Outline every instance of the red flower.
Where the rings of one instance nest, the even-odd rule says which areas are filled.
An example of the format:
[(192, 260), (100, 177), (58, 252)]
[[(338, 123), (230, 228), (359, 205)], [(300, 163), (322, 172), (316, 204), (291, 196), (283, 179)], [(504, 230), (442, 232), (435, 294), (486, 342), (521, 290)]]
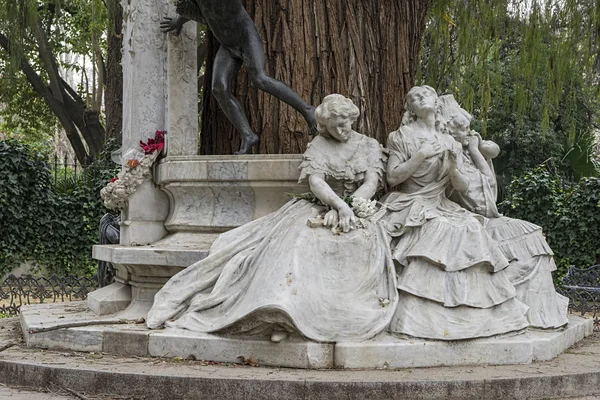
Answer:
[(110, 183), (113, 183), (119, 179), (118, 177), (113, 177), (110, 181)]
[(155, 137), (148, 139), (147, 144), (140, 140), (140, 145), (144, 151), (145, 155), (151, 154), (156, 151), (161, 151), (164, 147), (164, 136), (166, 133), (166, 131), (161, 131), (157, 130), (155, 133)]

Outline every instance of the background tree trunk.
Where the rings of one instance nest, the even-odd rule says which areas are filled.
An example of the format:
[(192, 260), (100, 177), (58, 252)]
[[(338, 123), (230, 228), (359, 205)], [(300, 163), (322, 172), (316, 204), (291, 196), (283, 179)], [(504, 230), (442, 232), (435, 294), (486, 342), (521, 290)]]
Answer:
[(107, 0), (106, 2), (109, 18), (108, 45), (106, 81), (105, 102), (106, 126), (106, 138), (114, 137), (119, 145), (122, 143), (122, 122), (123, 74), (121, 65), (122, 53), (122, 37), (123, 11), (119, 0)]
[[(361, 111), (361, 117), (355, 126), (356, 130), (385, 143), (388, 133), (398, 128), (402, 118), (405, 92), (413, 85), (429, 0), (365, 0), (359, 1), (337, 0), (242, 0), (257, 26), (265, 45), (266, 72), (289, 85), (309, 103), (317, 106), (327, 94), (338, 93), (351, 97)], [(273, 96), (249, 87), (246, 73), (242, 69), (233, 92), (241, 101), (253, 129), (261, 136), (260, 154), (293, 154), (304, 152), (308, 139), (308, 129), (302, 116), (293, 109)], [(208, 55), (204, 84), (204, 95), (200, 154), (231, 154), (240, 147), (238, 135), (220, 109), (210, 90), (212, 74), (212, 61), (219, 44), (209, 33), (208, 42)]]

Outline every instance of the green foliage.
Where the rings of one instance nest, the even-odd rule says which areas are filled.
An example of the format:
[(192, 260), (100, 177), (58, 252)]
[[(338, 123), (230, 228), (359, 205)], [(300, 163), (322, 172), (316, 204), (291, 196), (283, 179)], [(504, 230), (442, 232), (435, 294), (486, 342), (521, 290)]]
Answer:
[(495, 140), (503, 150), (495, 165), (501, 185), (524, 171), (550, 159), (561, 172), (575, 180), (585, 176), (596, 176), (598, 172), (594, 162), (595, 132), (600, 114), (599, 67), (600, 2), (594, 1), (567, 1), (559, 3), (545, 0), (526, 2), (515, 0), (434, 0), (431, 5), (426, 35), (423, 41), (421, 68), (416, 82), (432, 85), (441, 93), (452, 92), (461, 105), (475, 116), (474, 126), (487, 139)]
[(64, 274), (91, 274), (95, 269), (95, 261), (91, 259), (91, 246), (98, 242), (98, 226), (100, 218), (107, 211), (103, 206), (99, 194), (100, 190), (117, 171), (111, 164), (109, 157), (101, 157), (94, 164), (87, 168), (76, 184), (72, 175), (65, 178), (71, 183), (57, 182), (57, 191), (51, 186), (51, 172), (44, 155), (33, 151), (31, 147), (13, 140), (0, 141), (0, 170), (3, 176), (0, 180), (0, 206), (2, 210), (0, 217), (0, 275), (9, 271), (24, 261), (34, 261), (36, 266), (50, 273)]
[(107, 46), (108, 18), (106, 2), (102, 0), (2, 0), (0, 4), (0, 34), (10, 42), (10, 53), (0, 46), (0, 138), (13, 137), (21, 141), (26, 140), (31, 143), (41, 143), (49, 141), (59, 124), (55, 109), (49, 107), (47, 94), (41, 93), (40, 85), (35, 91), (33, 84), (23, 73), (23, 62), (28, 63), (43, 82), (42, 87), (48, 87), (56, 96), (58, 74), (68, 82), (75, 82), (71, 88), (85, 104), (86, 108), (100, 112), (101, 87), (105, 84), (105, 67), (104, 62), (107, 58)]
[(573, 183), (545, 166), (540, 166), (514, 179), (507, 189), (505, 200), (500, 205), (501, 212), (510, 217), (531, 221), (543, 227), (549, 244), (553, 249), (558, 269), (555, 278), (560, 278), (566, 273), (569, 266), (574, 265), (581, 268), (600, 263), (600, 178), (582, 178), (578, 183)]
[[(560, 114), (559, 108), (566, 108), (567, 126), (575, 116), (570, 115), (577, 100), (577, 86), (574, 81), (582, 77), (588, 81), (597, 80), (596, 59), (599, 49), (597, 37), (600, 26), (599, 3), (595, 1), (566, 1), (559, 5), (547, 0), (534, 0), (530, 2), (514, 0), (434, 0), (431, 5), (423, 52), (423, 61), (419, 80), (431, 85), (442, 91), (450, 91), (468, 111), (478, 114), (483, 122), (482, 131), (486, 132), (486, 124), (490, 110), (507, 89), (513, 91), (511, 108), (521, 118), (531, 112), (539, 113), (542, 126), (550, 119)], [(511, 77), (510, 82), (502, 78), (506, 73)]]
[(50, 112), (43, 99), (36, 94), (22, 72), (11, 70), (0, 55), (0, 99), (0, 135), (7, 137), (12, 137), (21, 141), (37, 142), (38, 143), (48, 141), (56, 125), (56, 117)]
[(50, 171), (43, 155), (32, 151), (32, 149), (12, 140), (0, 142), (0, 169), (1, 173), (0, 184), (0, 241), (0, 275), (16, 266), (41, 248), (40, 237), (42, 233), (38, 220), (43, 217), (49, 205), (50, 181)]

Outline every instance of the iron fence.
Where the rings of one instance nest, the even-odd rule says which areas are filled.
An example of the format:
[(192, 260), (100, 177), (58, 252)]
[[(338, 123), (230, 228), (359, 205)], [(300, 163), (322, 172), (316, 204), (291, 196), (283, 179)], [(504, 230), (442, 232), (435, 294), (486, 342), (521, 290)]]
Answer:
[(23, 305), (80, 300), (85, 300), (89, 292), (95, 290), (98, 286), (97, 277), (85, 277), (67, 276), (63, 277), (55, 275), (48, 277), (35, 277), (31, 275), (25, 275), (18, 277), (10, 274), (0, 285), (0, 314), (15, 316), (19, 314), (20, 307)]
[(594, 331), (600, 331), (600, 265), (596, 265), (582, 269), (571, 266), (562, 281), (559, 290), (560, 293), (569, 298), (569, 310), (582, 316), (591, 317), (594, 321)]
[(94, 163), (87, 161), (81, 163), (73, 156), (67, 154), (63, 155), (54, 154), (49, 160), (49, 164), (51, 172), (51, 183), (54, 189), (60, 192), (68, 192), (80, 186), (92, 182), (96, 182), (99, 178), (106, 179), (106, 172), (117, 174), (119, 170), (119, 166), (111, 161), (107, 163)]
[(76, 185), (86, 177), (85, 170), (91, 164), (87, 163), (81, 164), (72, 156), (71, 157), (67, 154), (60, 156), (54, 153), (54, 157), (50, 160), (52, 173), (52, 183), (54, 187), (63, 182), (67, 182), (72, 185)]

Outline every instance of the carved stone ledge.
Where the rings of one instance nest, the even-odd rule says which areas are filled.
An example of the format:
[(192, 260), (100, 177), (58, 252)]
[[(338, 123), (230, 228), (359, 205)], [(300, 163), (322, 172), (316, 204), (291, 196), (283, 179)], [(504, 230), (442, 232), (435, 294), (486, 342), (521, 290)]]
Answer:
[(169, 157), (162, 161), (157, 168), (158, 175), (157, 182), (170, 198), (170, 213), (164, 225), (169, 232), (223, 232), (244, 224), (275, 211), (290, 199), (285, 193), (300, 193), (308, 191), (308, 186), (297, 184), (299, 173), (298, 168), (302, 160), (301, 155), (255, 155), (251, 156), (191, 156)]

